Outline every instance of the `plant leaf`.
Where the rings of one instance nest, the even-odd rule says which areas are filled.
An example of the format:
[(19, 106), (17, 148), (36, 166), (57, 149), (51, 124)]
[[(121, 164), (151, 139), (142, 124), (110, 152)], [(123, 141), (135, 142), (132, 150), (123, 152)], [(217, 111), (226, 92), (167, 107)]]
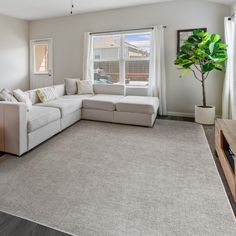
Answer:
[(217, 34), (212, 34), (199, 30), (195, 30), (191, 36), (185, 41), (178, 54), (175, 61), (175, 64), (181, 67), (184, 71), (181, 75), (181, 77), (185, 76), (192, 68), (194, 64), (198, 65), (201, 72), (203, 74), (207, 73), (215, 69), (218, 70), (224, 70), (224, 63), (227, 59), (227, 45), (221, 41), (221, 37)]
[(189, 73), (191, 69), (187, 68), (189, 69), (186, 69), (183, 73), (182, 72), (180, 76), (181, 78), (185, 76), (187, 76), (185, 75)]
[(207, 64), (206, 64), (202, 66), (203, 70), (204, 73), (212, 71), (214, 68), (215, 70), (215, 65), (211, 63)]
[(217, 42), (221, 39), (219, 35), (217, 34), (212, 34), (211, 37), (211, 41), (213, 42)]
[(211, 55), (214, 51), (215, 45), (215, 42), (211, 43), (210, 42), (209, 48)]

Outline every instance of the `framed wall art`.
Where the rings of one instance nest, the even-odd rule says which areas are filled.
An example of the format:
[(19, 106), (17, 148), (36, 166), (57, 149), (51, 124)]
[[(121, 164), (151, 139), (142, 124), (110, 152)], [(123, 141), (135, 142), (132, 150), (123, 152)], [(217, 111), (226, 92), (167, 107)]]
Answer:
[(194, 30), (202, 30), (206, 32), (207, 32), (207, 28), (195, 28), (193, 29), (187, 29), (181, 30), (177, 30), (177, 53), (179, 52), (181, 47), (184, 43), (184, 41), (188, 39), (188, 37), (192, 35)]

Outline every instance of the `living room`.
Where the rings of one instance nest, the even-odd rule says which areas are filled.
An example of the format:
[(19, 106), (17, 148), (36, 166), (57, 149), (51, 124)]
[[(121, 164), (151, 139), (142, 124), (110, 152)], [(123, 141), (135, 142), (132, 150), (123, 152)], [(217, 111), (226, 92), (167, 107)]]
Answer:
[(236, 3), (230, 0), (180, 0), (172, 1), (156, 0), (96, 1), (74, 0), (10, 1), (2, 0), (0, 4), (0, 67), (1, 71), (0, 92), (0, 235), (235, 235), (236, 195), (236, 183), (234, 151), (236, 125), (235, 100), (234, 96), (236, 65), (235, 49), (236, 29), (234, 15)]

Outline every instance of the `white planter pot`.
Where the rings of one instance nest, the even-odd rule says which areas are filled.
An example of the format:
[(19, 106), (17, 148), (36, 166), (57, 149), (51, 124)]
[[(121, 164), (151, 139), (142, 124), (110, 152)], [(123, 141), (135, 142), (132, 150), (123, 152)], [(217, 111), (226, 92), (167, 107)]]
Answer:
[(215, 108), (214, 106), (210, 107), (211, 106), (207, 107), (204, 107), (206, 108), (199, 106), (196, 105), (195, 108), (195, 122), (202, 124), (209, 125), (213, 125), (215, 122)]

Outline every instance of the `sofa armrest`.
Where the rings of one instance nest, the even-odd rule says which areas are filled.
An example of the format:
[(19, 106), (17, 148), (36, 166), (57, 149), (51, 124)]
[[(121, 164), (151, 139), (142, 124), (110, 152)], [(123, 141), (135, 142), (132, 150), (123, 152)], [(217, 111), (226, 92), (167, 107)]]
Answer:
[(27, 147), (27, 108), (25, 104), (23, 103), (19, 103), (1, 102), (0, 105), (0, 131), (1, 135), (0, 150), (1, 151), (18, 155), (19, 156), (26, 152), (28, 148)]

